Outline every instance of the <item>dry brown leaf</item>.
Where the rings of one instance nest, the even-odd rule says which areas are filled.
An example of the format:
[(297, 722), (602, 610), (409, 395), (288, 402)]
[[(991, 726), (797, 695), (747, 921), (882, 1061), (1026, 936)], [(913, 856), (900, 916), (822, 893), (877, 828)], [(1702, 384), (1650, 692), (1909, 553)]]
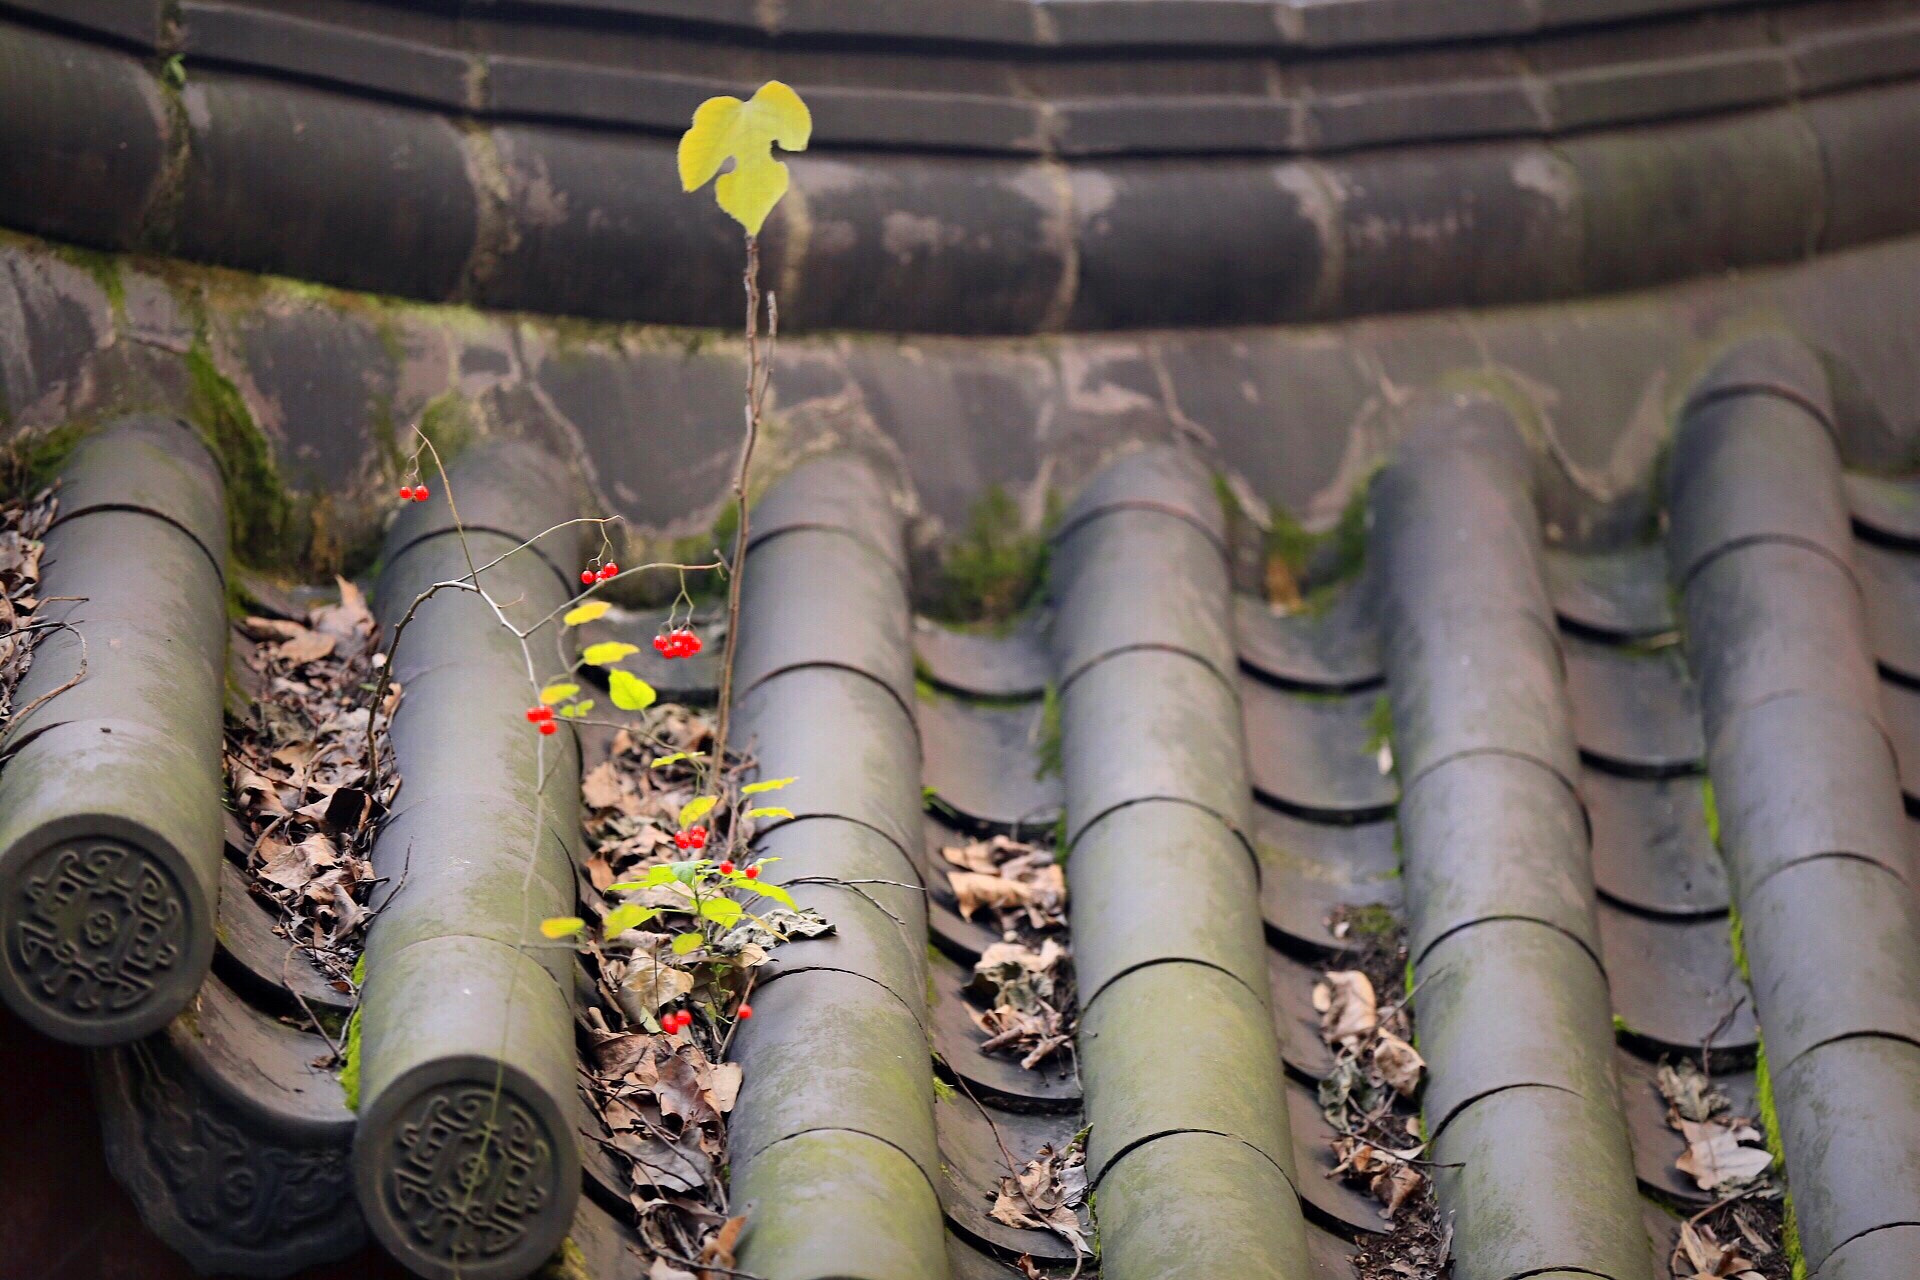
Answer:
[(617, 809), (631, 793), (622, 770), (611, 760), (600, 762), (582, 778), (582, 797), (589, 807), (597, 809)]
[(649, 1268), (647, 1280), (700, 1280), (695, 1274), (675, 1265), (660, 1257), (655, 1257)]
[(689, 993), (694, 985), (693, 976), (684, 970), (662, 963), (652, 956), (638, 952), (632, 957), (628, 971), (619, 989), (623, 1010), (636, 1021), (643, 1021), (642, 1015), (651, 1016), (661, 1007)]
[(725, 1114), (731, 1111), (736, 1102), (743, 1078), (741, 1067), (733, 1062), (710, 1065), (701, 1075), (701, 1086), (706, 1101), (717, 1114)]
[(1364, 972), (1356, 970), (1327, 972), (1313, 990), (1313, 1005), (1321, 1015), (1322, 1040), (1331, 1045), (1357, 1040), (1372, 1033), (1378, 1025), (1377, 999), (1371, 981)]
[(948, 871), (948, 876), (961, 915), (969, 921), (981, 906), (1000, 907), (1024, 907), (1032, 901), (1032, 892), (1026, 885), (996, 875), (963, 871)]
[[(735, 1216), (727, 1219), (703, 1245), (699, 1261), (705, 1264), (731, 1269), (736, 1265), (736, 1247), (746, 1222), (744, 1216)], [(703, 1270), (701, 1280), (721, 1280), (721, 1273)]]
[(1419, 1087), (1425, 1067), (1424, 1059), (1409, 1043), (1390, 1033), (1382, 1031), (1378, 1036), (1372, 1054), (1373, 1065), (1384, 1081), (1403, 1097), (1411, 1097)]
[(1691, 1177), (1702, 1190), (1712, 1191), (1725, 1186), (1745, 1184), (1763, 1175), (1772, 1166), (1772, 1156), (1764, 1147), (1753, 1145), (1762, 1142), (1762, 1135), (1750, 1125), (1692, 1121), (1676, 1116), (1672, 1121), (1688, 1144), (1688, 1149), (1676, 1161), (1676, 1168)]

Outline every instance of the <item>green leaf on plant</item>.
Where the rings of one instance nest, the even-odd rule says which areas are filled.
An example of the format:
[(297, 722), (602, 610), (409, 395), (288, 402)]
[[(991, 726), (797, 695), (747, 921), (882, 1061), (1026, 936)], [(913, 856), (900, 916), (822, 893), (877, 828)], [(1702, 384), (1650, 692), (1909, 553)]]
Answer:
[(780, 903), (790, 909), (797, 910), (797, 905), (789, 892), (781, 886), (761, 881), (752, 881), (747, 884), (754, 892)]
[(743, 913), (743, 909), (739, 903), (730, 898), (716, 897), (703, 900), (700, 905), (699, 915), (723, 927), (728, 927), (735, 923)]
[(608, 667), (639, 651), (637, 646), (617, 641), (604, 641), (589, 646), (582, 652), (582, 658), (588, 665)]
[(577, 683), (557, 682), (546, 686), (539, 691), (539, 702), (545, 705), (553, 705), (570, 699), (580, 692), (580, 687)]
[(658, 758), (651, 763), (650, 768), (660, 768), (684, 761), (704, 759), (706, 753), (683, 751), (669, 754)]
[(609, 692), (615, 706), (626, 711), (641, 711), (652, 705), (658, 697), (655, 689), (645, 681), (622, 669), (615, 668), (609, 671)]
[(669, 863), (667, 867), (671, 878), (686, 884), (691, 884), (699, 868), (705, 860), (696, 859)]
[(546, 938), (556, 940), (571, 936), (581, 931), (585, 926), (585, 922), (582, 918), (573, 916), (546, 918), (541, 922), (540, 931)]
[(645, 908), (633, 903), (622, 903), (609, 912), (603, 921), (603, 935), (611, 939), (628, 930), (649, 921), (661, 914), (656, 908)]
[(777, 806), (749, 809), (745, 815), (749, 818), (779, 818), (790, 819), (796, 816), (794, 812), (786, 808)]
[(563, 624), (568, 627), (574, 627), (597, 619), (608, 613), (611, 607), (608, 602), (595, 600), (584, 603), (567, 612), (563, 617)]
[(685, 955), (698, 948), (704, 943), (704, 935), (696, 930), (678, 934), (672, 939), (671, 948), (673, 953), (677, 955)]
[(650, 869), (644, 880), (618, 883), (609, 886), (607, 892), (624, 892), (635, 891), (658, 887), (678, 878), (676, 871), (676, 866), (691, 866), (691, 863), (657, 865)]
[(782, 789), (797, 780), (794, 776), (761, 781), (749, 784), (742, 788), (742, 795), (753, 795)]
[(698, 822), (714, 808), (717, 802), (716, 798), (711, 796), (701, 796), (691, 800), (681, 807), (677, 820), (680, 827), (684, 829)]
[(774, 143), (789, 151), (805, 150), (811, 137), (811, 116), (798, 94), (783, 82), (769, 81), (747, 103), (726, 95), (709, 99), (700, 105), (678, 147), (678, 167), (684, 190), (693, 192), (715, 176), (729, 157), (736, 161), (733, 170), (720, 176), (715, 189), (720, 207), (744, 226), (749, 235), (758, 235), (765, 219), (788, 189), (790, 178), (786, 165), (771, 158)]
[(565, 718), (580, 718), (589, 713), (595, 705), (595, 700), (587, 699), (561, 708), (559, 714)]

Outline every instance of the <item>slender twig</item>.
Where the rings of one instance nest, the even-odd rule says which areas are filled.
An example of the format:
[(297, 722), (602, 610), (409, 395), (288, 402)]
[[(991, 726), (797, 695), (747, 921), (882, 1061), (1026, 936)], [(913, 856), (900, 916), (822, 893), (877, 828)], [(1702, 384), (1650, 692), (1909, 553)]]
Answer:
[[(777, 305), (772, 294), (767, 294), (768, 326), (768, 349), (764, 358), (758, 329), (761, 295), (758, 278), (760, 258), (757, 237), (750, 234), (746, 237), (747, 259), (743, 280), (747, 301), (745, 328), (748, 362), (744, 415), (745, 433), (731, 492), (737, 522), (728, 585), (727, 629), (721, 672), (713, 759), (716, 771), (724, 769), (730, 728), (732, 696), (746, 551), (749, 535), (748, 484), (752, 459), (759, 437), (765, 398), (771, 379), (771, 346), (777, 339)], [(729, 848), (735, 837), (729, 827)]]

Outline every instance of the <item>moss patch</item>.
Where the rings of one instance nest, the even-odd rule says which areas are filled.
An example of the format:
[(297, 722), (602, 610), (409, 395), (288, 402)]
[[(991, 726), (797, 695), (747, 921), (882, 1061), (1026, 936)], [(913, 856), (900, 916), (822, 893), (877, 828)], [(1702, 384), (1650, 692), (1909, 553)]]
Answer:
[(208, 441), (225, 474), (231, 539), (236, 558), (253, 565), (276, 567), (297, 564), (308, 544), (292, 504), (283, 486), (267, 438), (255, 422), (233, 382), (218, 370), (204, 339), (197, 339), (184, 358), (190, 381), (189, 417)]
[(1063, 768), (1063, 736), (1061, 700), (1057, 686), (1050, 681), (1044, 689), (1041, 722), (1035, 748), (1035, 779), (1039, 780), (1061, 775)]
[(1041, 531), (1024, 530), (1017, 502), (999, 485), (990, 488), (972, 507), (966, 529), (947, 551), (927, 599), (922, 602), (924, 612), (939, 621), (964, 624), (1004, 624), (1041, 599), (1045, 585), (1049, 548), (1046, 534), (1057, 518), (1051, 504)]
[(570, 1237), (563, 1240), (553, 1256), (546, 1262), (536, 1274), (536, 1280), (595, 1280), (582, 1251)]
[(1710, 777), (1703, 777), (1701, 785), (1702, 801), (1706, 830), (1711, 843), (1716, 850), (1721, 849), (1721, 825), (1714, 786)]
[[(357, 1003), (346, 1025), (341, 1065), (337, 1077), (346, 1095), (346, 1103), (350, 1110), (357, 1112), (360, 1104), (362, 1038), (361, 1031), (361, 1011)], [(355, 964), (352, 976), (356, 991), (363, 986), (365, 978), (365, 958), (363, 955)]]

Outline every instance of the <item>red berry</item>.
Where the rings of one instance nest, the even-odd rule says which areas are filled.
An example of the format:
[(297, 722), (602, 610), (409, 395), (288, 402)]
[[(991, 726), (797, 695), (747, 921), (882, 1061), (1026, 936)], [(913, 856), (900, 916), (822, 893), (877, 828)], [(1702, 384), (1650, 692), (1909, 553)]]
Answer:
[(750, 1019), (753, 1015), (753, 1010), (750, 1004), (742, 1003), (737, 1010), (737, 1018), (741, 1020)]
[(412, 498), (414, 501), (421, 502), (427, 501), (430, 495), (427, 487), (423, 485), (413, 487)]
[(734, 873), (735, 869), (735, 865), (730, 861), (722, 861), (718, 866), (719, 872), (724, 875), (730, 875)]
[(686, 635), (685, 648), (688, 656), (698, 654), (703, 647), (703, 643), (696, 634), (689, 631)]
[(401, 486), (397, 492), (401, 500), (411, 500), (412, 494), (412, 490), (410, 486)]
[(551, 719), (544, 719), (539, 723), (538, 728), (539, 732), (543, 735), (552, 735), (558, 731), (558, 724)]
[(616, 563), (609, 561), (599, 572), (599, 576), (604, 579), (609, 579), (617, 576), (619, 571)]
[(553, 714), (551, 708), (543, 705), (528, 708), (525, 714), (528, 721), (536, 724), (551, 719)]
[(652, 643), (656, 651), (664, 655), (668, 646), (668, 638), (663, 634), (654, 636)]
[(590, 585), (595, 582), (595, 575), (593, 571), (589, 569), (584, 569), (580, 575), (581, 584)]
[(742, 874), (749, 879), (757, 879), (760, 873), (760, 868), (757, 866), (750, 866), (744, 870)]

